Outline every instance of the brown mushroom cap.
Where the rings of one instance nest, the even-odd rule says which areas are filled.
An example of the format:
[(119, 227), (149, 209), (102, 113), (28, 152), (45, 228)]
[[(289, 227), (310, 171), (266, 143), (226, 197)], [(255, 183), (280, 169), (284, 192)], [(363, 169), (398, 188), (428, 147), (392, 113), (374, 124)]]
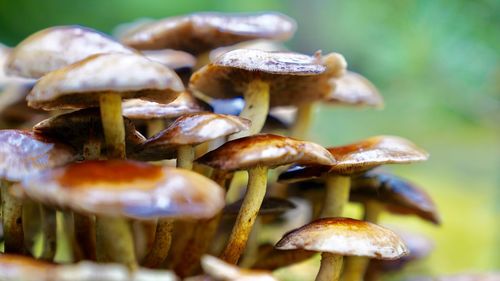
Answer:
[(112, 92), (118, 93), (124, 98), (140, 98), (162, 102), (169, 102), (175, 99), (184, 88), (182, 83), (178, 76), (171, 70), (159, 63), (151, 61), (141, 55), (113, 53), (94, 55), (76, 63), (49, 73), (41, 78), (27, 97), (28, 105), (35, 108), (42, 108), (46, 110), (84, 108), (98, 106), (100, 95)]
[(328, 150), (335, 158), (337, 162), (330, 166), (294, 166), (280, 175), (280, 181), (297, 181), (320, 177), (326, 173), (330, 173), (349, 176), (355, 174), (367, 171), (381, 165), (390, 164), (404, 164), (428, 160), (429, 155), (428, 153), (408, 140), (400, 137), (392, 136), (376, 136), (358, 142), (343, 146), (328, 148)]
[(296, 24), (294, 20), (282, 14), (276, 13), (246, 14), (200, 13), (188, 15), (168, 18), (140, 26), (124, 34), (121, 40), (124, 44), (140, 50), (165, 49), (165, 48), (182, 50), (196, 55), (218, 47), (236, 44), (236, 43), (260, 38), (265, 38), (284, 41), (290, 38), (293, 34), (296, 28)]
[(0, 177), (12, 181), (19, 181), (28, 176), (46, 169), (62, 165), (76, 160), (76, 155), (71, 148), (63, 144), (47, 138), (35, 134), (29, 131), (15, 130), (0, 130)]
[(210, 61), (214, 61), (221, 55), (230, 51), (238, 49), (253, 49), (266, 51), (271, 52), (284, 52), (289, 50), (281, 43), (273, 40), (263, 39), (256, 39), (258, 40), (246, 41), (237, 44), (225, 47), (222, 47), (212, 50), (209, 55)]
[(173, 158), (175, 154), (175, 150), (182, 145), (195, 145), (229, 135), (248, 129), (250, 125), (250, 121), (236, 116), (217, 114), (206, 112), (201, 113), (187, 114), (178, 118), (166, 129), (160, 132), (139, 146), (136, 151), (131, 157), (137, 159), (151, 161)]
[(210, 111), (209, 106), (199, 101), (188, 92), (183, 92), (173, 101), (167, 104), (135, 99), (127, 100), (122, 103), (123, 116), (133, 119), (144, 119), (163, 118), (167, 119), (180, 117), (181, 115), (205, 111)]
[(78, 26), (59, 26), (45, 29), (38, 32), (30, 36), (21, 42), (13, 51), (9, 57), (6, 70), (10, 74), (30, 78), (38, 78), (50, 72), (74, 63), (94, 54), (115, 52), (124, 53), (133, 53), (136, 51), (124, 46), (110, 37), (92, 29)]
[[(103, 145), (104, 143), (104, 137), (100, 112), (99, 108), (89, 108), (55, 116), (40, 122), (33, 127), (33, 131), (39, 134), (55, 139), (63, 141), (71, 145), (76, 149), (81, 151), (85, 143), (89, 140), (89, 135), (100, 140)], [(124, 118), (125, 134), (125, 141), (128, 149), (133, 149), (138, 145), (146, 141), (146, 138), (137, 131), (131, 120)]]
[(383, 107), (383, 98), (375, 86), (368, 80), (359, 74), (349, 71), (348, 71), (339, 77), (332, 78), (333, 82), (335, 86), (328, 96), (324, 100), (324, 102), (335, 104), (345, 105), (364, 106), (380, 108)]
[(68, 208), (78, 212), (89, 213), (98, 215), (117, 216), (139, 219), (152, 219), (164, 217), (181, 218), (211, 218), (224, 207), (224, 193), (221, 187), (211, 180), (191, 171), (169, 167), (164, 167), (138, 162), (122, 160), (113, 161), (85, 161), (46, 171), (25, 179), (19, 186), (24, 191), (17, 196), (26, 196), (36, 201), (62, 208)]
[(161, 63), (169, 68), (174, 70), (188, 68), (190, 69), (194, 67), (196, 63), (196, 58), (192, 55), (186, 52), (177, 50), (167, 49), (159, 50), (143, 51), (142, 54), (151, 60)]
[(25, 256), (16, 255), (8, 254), (0, 254), (0, 280), (6, 280), (39, 281), (46, 281), (51, 280), (52, 271), (57, 265), (39, 260)]
[(231, 141), (195, 160), (200, 163), (224, 170), (244, 170), (259, 166), (275, 167), (292, 163), (318, 165), (331, 165), (335, 163), (335, 159), (326, 149), (319, 145), (311, 142), (297, 140), (281, 136), (269, 134), (262, 134), (242, 138)]
[(345, 60), (341, 55), (334, 53), (322, 56), (318, 51), (314, 57), (290, 52), (268, 52), (259, 50), (239, 49), (221, 55), (212, 63), (195, 72), (190, 79), (190, 87), (208, 96), (215, 98), (227, 98), (243, 96), (247, 84), (256, 79), (262, 80), (270, 84), (270, 106), (298, 105), (324, 99), (331, 91), (334, 86), (330, 78), (340, 76), (345, 70), (346, 64)]
[(364, 202), (370, 200), (375, 200), (383, 204), (388, 211), (399, 214), (413, 214), (418, 216), (425, 220), (440, 225), (441, 219), (435, 204), (429, 195), (421, 188), (403, 179), (390, 174), (374, 173), (368, 173), (358, 177), (354, 178), (352, 182), (352, 187), (350, 197), (354, 202)]
[(275, 247), (282, 250), (301, 249), (310, 250), (320, 252), (327, 252), (344, 256), (362, 256), (379, 259), (396, 259), (408, 254), (408, 250), (401, 239), (393, 232), (385, 228), (368, 222), (347, 218), (325, 218), (316, 220), (300, 228), (290, 231), (277, 243)]
[[(290, 210), (294, 209), (296, 206), (294, 203), (286, 199), (279, 198), (275, 197), (265, 197), (259, 210), (258, 215), (281, 215)], [(235, 216), (238, 214), (243, 201), (243, 198), (233, 203), (225, 206), (223, 211), (224, 215), (228, 215)]]
[(201, 258), (201, 265), (205, 273), (216, 280), (223, 281), (248, 281), (252, 280), (259, 281), (278, 281), (267, 271), (242, 269), (235, 266), (227, 263), (213, 256), (206, 255)]

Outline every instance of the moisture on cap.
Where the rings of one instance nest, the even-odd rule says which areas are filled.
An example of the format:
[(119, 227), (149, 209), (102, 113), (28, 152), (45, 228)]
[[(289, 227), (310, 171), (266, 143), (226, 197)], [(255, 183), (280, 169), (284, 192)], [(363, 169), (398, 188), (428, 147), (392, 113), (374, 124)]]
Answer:
[(211, 180), (199, 174), (186, 170), (160, 166), (139, 162), (120, 160), (112, 161), (88, 161), (70, 164), (64, 167), (48, 170), (24, 179), (19, 186), (22, 190), (18, 196), (26, 196), (35, 201), (61, 208), (98, 215), (117, 216), (138, 219), (152, 219), (165, 217), (172, 218), (211, 218), (224, 207), (224, 193), (221, 187)]
[(10, 74), (30, 78), (38, 78), (50, 72), (74, 63), (95, 54), (116, 52), (123, 53), (134, 53), (135, 51), (121, 44), (110, 37), (93, 29), (77, 26), (59, 26), (45, 29), (35, 33), (24, 40), (15, 47), (9, 57), (6, 70)]
[(100, 95), (111, 92), (120, 94), (124, 98), (139, 98), (162, 102), (172, 102), (184, 88), (181, 80), (173, 71), (161, 64), (150, 60), (140, 55), (114, 53), (94, 55), (76, 63), (49, 73), (41, 78), (27, 97), (28, 105), (35, 108), (42, 108), (46, 110), (84, 108), (98, 106)]
[(333, 165), (336, 159), (323, 147), (315, 143), (297, 140), (281, 136), (269, 134), (261, 134), (242, 138), (231, 141), (197, 159), (197, 162), (220, 169), (227, 170), (244, 170), (259, 166), (274, 167), (294, 163), (308, 165)]
[(275, 247), (283, 250), (302, 249), (320, 252), (326, 252), (344, 256), (361, 256), (379, 259), (396, 259), (408, 254), (408, 250), (401, 238), (391, 231), (382, 227), (368, 222), (347, 218), (326, 218), (316, 220), (304, 226), (289, 232), (277, 243)]
[(145, 24), (125, 33), (121, 40), (125, 44), (134, 48), (142, 50), (163, 49), (167, 48), (181, 50), (197, 55), (218, 47), (232, 45), (239, 42), (263, 38), (283, 41), (289, 39), (294, 33), (296, 28), (296, 24), (294, 20), (282, 14), (276, 13), (238, 14), (209, 13), (198, 13), (194, 14), (168, 18)]

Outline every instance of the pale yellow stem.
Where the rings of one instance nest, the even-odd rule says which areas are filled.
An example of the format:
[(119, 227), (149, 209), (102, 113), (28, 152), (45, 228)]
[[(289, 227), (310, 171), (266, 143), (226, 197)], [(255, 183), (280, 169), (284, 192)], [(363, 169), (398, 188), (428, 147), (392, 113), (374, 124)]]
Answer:
[(190, 170), (192, 170), (194, 158), (194, 148), (190, 145), (182, 145), (177, 148), (177, 166), (178, 168), (182, 168)]
[(309, 130), (311, 125), (311, 121), (313, 116), (314, 108), (313, 103), (305, 103), (297, 106), (297, 113), (295, 121), (293, 126), (291, 130), (291, 137), (299, 139), (307, 139)]
[(370, 200), (364, 203), (364, 220), (370, 222), (374, 223), (378, 223), (380, 215), (383, 211), (384, 210), (383, 205), (374, 200)]
[(122, 115), (122, 107), (121, 96), (117, 93), (109, 92), (111, 93), (101, 94), (100, 99), (100, 107), (102, 124), (103, 126), (107, 152), (109, 159), (125, 159), (126, 154), (125, 147), (125, 134), (124, 123)]
[(343, 281), (360, 281), (364, 280), (364, 275), (370, 259), (366, 258), (367, 257), (349, 256), (351, 257), (347, 257), (343, 276)]
[(165, 124), (163, 119), (159, 118), (155, 118), (153, 119), (147, 120), (147, 132), (148, 138), (153, 136), (155, 135), (164, 129), (165, 129)]
[(172, 219), (159, 219), (157, 224), (154, 243), (150, 251), (142, 261), (142, 266), (153, 268), (155, 268), (162, 264), (165, 259), (168, 255), (171, 244), (172, 239), (173, 221)]
[(24, 234), (24, 244), (27, 251), (34, 255), (34, 249), (35, 241), (41, 229), (41, 220), (39, 208), (39, 204), (33, 201), (28, 199), (23, 199), (22, 216), (22, 226)]
[(241, 262), (240, 263), (241, 267), (247, 268), (248, 267), (255, 263), (258, 257), (259, 238), (259, 234), (262, 230), (262, 221), (260, 217), (257, 217), (255, 221), (254, 225), (248, 239), (247, 246), (244, 252), (243, 258)]
[(4, 239), (4, 253), (11, 253), (24, 254), (24, 234), (22, 226), (22, 201), (12, 196), (8, 190), (10, 183), (4, 180), (0, 180), (0, 188), (2, 195), (2, 212)]
[(321, 263), (320, 268), (315, 280), (318, 281), (336, 281), (340, 279), (340, 275), (342, 270), (343, 257), (341, 256), (329, 253), (322, 253), (321, 258)]
[(102, 216), (98, 216), (96, 219), (96, 235), (97, 261), (107, 263), (118, 263), (126, 265), (129, 269), (134, 270), (137, 268), (137, 264), (134, 250), (133, 239), (131, 230), (127, 220), (120, 218)]
[(247, 191), (228, 242), (221, 256), (221, 259), (229, 263), (233, 264), (237, 263), (246, 246), (248, 238), (252, 229), (266, 192), (268, 168), (260, 166), (249, 170), (249, 178), (247, 187)]
[(40, 213), (42, 221), (42, 225), (43, 247), (42, 252), (40, 258), (47, 261), (53, 261), (56, 253), (57, 239), (57, 225), (56, 212), (55, 210), (40, 204)]
[(350, 189), (350, 177), (345, 176), (331, 175), (327, 175), (326, 182), (326, 192), (325, 199), (322, 212), (320, 217), (338, 217), (342, 216), (343, 209), (348, 202)]

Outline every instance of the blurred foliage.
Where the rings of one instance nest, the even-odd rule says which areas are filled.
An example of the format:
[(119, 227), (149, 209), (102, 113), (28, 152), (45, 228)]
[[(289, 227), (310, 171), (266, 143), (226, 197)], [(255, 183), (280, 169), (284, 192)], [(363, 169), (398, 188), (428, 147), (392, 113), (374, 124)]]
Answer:
[(54, 0), (37, 1), (19, 0), (0, 0), (0, 42), (12, 46), (36, 30), (55, 25), (80, 24), (110, 33), (117, 24), (145, 17), (158, 18), (199, 11), (245, 12), (271, 10), (284, 12), (297, 20), (299, 28), (295, 37), (288, 45), (291, 49), (311, 54), (318, 49), (328, 52), (335, 51), (344, 54), (349, 63), (349, 68), (366, 76), (378, 86), (387, 101), (384, 111), (362, 110), (347, 108), (319, 107), (313, 127), (313, 138), (326, 145), (340, 144), (377, 134), (393, 134), (407, 137), (429, 150), (432, 156), (428, 163), (390, 169), (424, 186), (436, 200), (443, 214), (443, 227), (435, 228), (413, 219), (388, 217), (384, 222), (395, 223), (429, 234), (436, 240), (436, 250), (426, 264), (417, 267), (431, 273), (446, 273), (500, 268), (500, 211), (499, 166), (500, 78), (500, 1), (494, 0), (469, 1), (465, 0), (381, 1), (280, 1), (274, 0), (243, 1), (193, 0), (175, 1), (153, 0), (98, 0), (76, 1)]

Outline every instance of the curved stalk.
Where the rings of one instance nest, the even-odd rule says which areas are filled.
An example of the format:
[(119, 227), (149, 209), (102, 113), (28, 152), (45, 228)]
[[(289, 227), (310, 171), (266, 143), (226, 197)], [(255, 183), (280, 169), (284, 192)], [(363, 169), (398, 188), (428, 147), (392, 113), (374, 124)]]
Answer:
[(291, 137), (299, 139), (307, 139), (309, 130), (310, 129), (314, 106), (313, 107), (313, 103), (307, 103), (297, 106), (297, 113), (295, 121), (291, 130)]
[(4, 243), (4, 253), (11, 253), (24, 254), (24, 234), (22, 226), (22, 201), (14, 197), (9, 193), (8, 188), (11, 185), (5, 180), (1, 180), (0, 185), (0, 190), (2, 194), (1, 198), (2, 202), (2, 217), (3, 221)]
[(97, 262), (103, 262), (120, 263), (126, 265), (130, 270), (134, 270), (138, 267), (135, 256), (132, 233), (127, 220), (122, 218), (109, 217), (105, 216), (96, 216), (96, 234)]
[(340, 279), (340, 274), (342, 269), (343, 257), (338, 255), (333, 254), (324, 252), (321, 256), (321, 263), (320, 268), (315, 280), (318, 281), (336, 281)]
[(270, 97), (269, 88), (269, 83), (257, 79), (249, 83), (246, 90), (244, 94), (245, 104), (243, 111), (241, 112), (239, 116), (253, 121), (249, 130), (241, 132), (231, 135), (228, 140), (232, 140), (256, 134), (260, 132), (263, 127), (266, 120), (269, 109)]
[(82, 251), (82, 258), (86, 260), (96, 261), (96, 234), (94, 221), (93, 217), (76, 213), (73, 213), (74, 227), (75, 234), (75, 238), (79, 245)]
[(182, 168), (190, 170), (192, 170), (194, 158), (194, 148), (190, 145), (182, 145), (177, 148), (177, 166), (178, 168)]
[(241, 262), (240, 261), (240, 266), (244, 268), (250, 267), (251, 265), (255, 263), (258, 257), (258, 242), (259, 234), (262, 230), (262, 219), (259, 217), (257, 217), (251, 232), (250, 233), (247, 243), (247, 246), (244, 252), (243, 258)]
[(342, 216), (343, 209), (347, 203), (349, 198), (350, 186), (350, 177), (345, 176), (331, 175), (327, 175), (326, 184), (326, 193), (323, 208), (321, 213), (321, 217), (338, 217)]
[(100, 105), (101, 117), (104, 133), (106, 144), (107, 154), (109, 159), (125, 159), (126, 154), (125, 149), (125, 136), (124, 123), (122, 115), (122, 107), (121, 96), (117, 93), (111, 93), (101, 94), (100, 99)]
[(142, 261), (142, 266), (153, 268), (160, 266), (168, 255), (171, 244), (172, 239), (173, 219), (159, 219), (156, 229), (154, 243), (150, 251)]
[(40, 204), (40, 212), (42, 224), (42, 229), (43, 245), (42, 252), (40, 258), (47, 261), (53, 261), (56, 253), (57, 239), (57, 225), (56, 212), (55, 210)]
[(247, 187), (247, 191), (228, 242), (221, 256), (221, 259), (229, 263), (233, 264), (237, 263), (242, 253), (245, 249), (249, 235), (251, 231), (265, 195), (266, 191), (267, 178), (268, 168), (266, 167), (259, 166), (248, 170), (249, 178)]
[(156, 231), (158, 220), (150, 220), (146, 221), (136, 221), (132, 222), (132, 227), (136, 257), (138, 261), (142, 261), (144, 258), (152, 249), (155, 241)]

